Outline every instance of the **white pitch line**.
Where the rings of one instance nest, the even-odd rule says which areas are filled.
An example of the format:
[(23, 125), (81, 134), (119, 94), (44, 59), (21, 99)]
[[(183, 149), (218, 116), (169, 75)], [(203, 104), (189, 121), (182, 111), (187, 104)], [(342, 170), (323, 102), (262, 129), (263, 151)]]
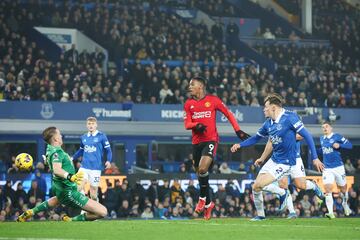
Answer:
[(19, 237), (21, 238), (15, 237), (0, 237), (0, 240), (80, 240), (78, 239), (72, 239), (56, 238), (25, 238)]
[[(247, 226), (256, 227), (272, 227), (285, 226), (283, 225), (278, 225), (280, 224), (275, 225), (273, 224), (269, 225), (261, 224), (261, 225), (254, 223), (255, 224), (243, 223), (236, 224), (230, 223), (213, 223), (209, 222), (205, 224), (206, 223), (190, 222), (184, 222), (179, 221), (175, 222), (178, 224), (191, 225), (197, 225), (224, 226), (240, 226), (238, 227), (244, 226), (249, 227)], [(307, 225), (293, 224), (292, 225), (290, 221), (289, 222), (291, 225), (291, 227), (308, 228), (329, 228), (329, 226), (311, 225)], [(151, 224), (172, 224), (172, 222), (171, 221), (165, 222), (159, 221), (157, 222), (148, 222)], [(345, 228), (349, 229), (360, 230), (360, 227), (340, 226), (338, 227), (343, 229)]]

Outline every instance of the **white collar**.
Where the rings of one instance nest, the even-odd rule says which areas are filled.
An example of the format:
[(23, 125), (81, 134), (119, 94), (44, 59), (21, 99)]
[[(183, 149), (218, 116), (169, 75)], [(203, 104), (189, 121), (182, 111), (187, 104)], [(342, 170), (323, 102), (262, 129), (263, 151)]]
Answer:
[(273, 124), (274, 122), (277, 123), (281, 120), (280, 119), (285, 112), (285, 110), (283, 107), (279, 115), (276, 119), (275, 121), (271, 119), (271, 123)]
[(331, 135), (325, 136), (323, 137), (329, 139), (335, 134), (333, 133), (329, 134)]
[(99, 131), (97, 130), (91, 134), (89, 131), (87, 134), (87, 136), (90, 137), (90, 135), (95, 136), (97, 135)]

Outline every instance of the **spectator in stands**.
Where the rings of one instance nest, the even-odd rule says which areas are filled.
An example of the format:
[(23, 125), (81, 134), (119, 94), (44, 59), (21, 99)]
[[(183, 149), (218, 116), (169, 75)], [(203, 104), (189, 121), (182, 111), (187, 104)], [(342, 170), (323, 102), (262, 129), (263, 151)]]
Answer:
[(263, 34), (263, 38), (268, 39), (275, 39), (275, 35), (271, 32), (269, 28), (266, 28), (264, 33)]
[(222, 174), (231, 174), (232, 172), (232, 171), (228, 166), (226, 162), (225, 162), (221, 163), (221, 164), (219, 168), (219, 172)]
[(117, 217), (120, 218), (126, 218), (130, 217), (131, 211), (130, 207), (129, 209), (129, 204), (128, 200), (124, 200), (121, 202), (121, 206), (118, 210), (117, 213)]
[(346, 173), (350, 175), (351, 175), (355, 174), (356, 170), (352, 163), (350, 159), (348, 159), (350, 158), (346, 159), (346, 161), (344, 165)]
[(151, 219), (154, 218), (154, 215), (151, 209), (151, 206), (149, 205), (147, 205), (144, 210), (142, 214), (141, 213), (141, 218), (147, 219)]
[(112, 211), (116, 211), (118, 210), (119, 200), (119, 195), (114, 188), (112, 184), (113, 183), (107, 182), (107, 189), (104, 195), (104, 201), (103, 203), (104, 205), (107, 209), (109, 214), (111, 214)]
[(36, 180), (32, 180), (31, 185), (31, 187), (28, 193), (28, 198), (34, 197), (34, 198), (37, 202), (39, 199), (41, 203), (42, 202), (45, 200), (45, 192), (41, 190), (38, 186), (38, 181)]

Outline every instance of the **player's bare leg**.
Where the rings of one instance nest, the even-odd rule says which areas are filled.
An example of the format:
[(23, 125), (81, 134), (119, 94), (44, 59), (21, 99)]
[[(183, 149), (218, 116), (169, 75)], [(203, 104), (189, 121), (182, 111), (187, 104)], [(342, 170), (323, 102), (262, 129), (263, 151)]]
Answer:
[(98, 186), (90, 186), (90, 198), (96, 201), (98, 201)]
[(40, 212), (48, 210), (49, 208), (53, 208), (59, 205), (59, 201), (58, 201), (57, 197), (53, 197), (43, 202), (35, 207), (31, 209), (26, 210), (25, 212), (20, 215), (17, 219), (18, 222), (25, 222), (36, 214)]
[(202, 156), (200, 160), (198, 169), (197, 170), (199, 183), (200, 185), (200, 193), (199, 200), (196, 207), (195, 212), (199, 213), (203, 212), (205, 209), (204, 217), (206, 220), (210, 219), (211, 215), (211, 211), (214, 206), (214, 205), (211, 201), (210, 197), (209, 186), (208, 179), (209, 181), (209, 174), (208, 170), (211, 165), (213, 160), (211, 157), (207, 156)]
[(348, 197), (347, 184), (343, 185), (345, 186), (338, 186), (340, 190), (340, 195), (342, 199), (342, 205), (344, 209), (344, 212), (345, 216), (349, 216), (351, 213), (352, 212), (350, 208), (347, 203), (348, 201)]
[(286, 206), (286, 200), (288, 196), (288, 191), (279, 187), (274, 184), (270, 184), (273, 183), (276, 179), (271, 174), (267, 173), (262, 173), (257, 176), (257, 177), (252, 187), (253, 189), (254, 202), (256, 210), (257, 210), (257, 217), (253, 218), (252, 221), (256, 221), (263, 220), (265, 219), (265, 215), (263, 203), (263, 198), (262, 191), (265, 190), (270, 191), (274, 193), (276, 193), (280, 195), (280, 210), (283, 210)]

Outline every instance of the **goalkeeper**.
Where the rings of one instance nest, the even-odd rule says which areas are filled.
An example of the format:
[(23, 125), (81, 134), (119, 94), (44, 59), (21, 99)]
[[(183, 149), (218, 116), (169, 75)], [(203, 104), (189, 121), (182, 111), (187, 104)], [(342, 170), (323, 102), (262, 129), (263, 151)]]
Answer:
[(33, 208), (26, 211), (18, 217), (17, 221), (24, 222), (39, 212), (48, 210), (49, 209), (55, 207), (60, 204), (75, 208), (81, 208), (87, 212), (71, 218), (67, 216), (62, 217), (64, 221), (89, 221), (106, 217), (107, 215), (107, 210), (105, 206), (87, 197), (78, 191), (77, 190), (77, 185), (80, 185), (83, 179), (83, 172), (79, 172), (75, 173), (75, 169), (72, 161), (69, 156), (61, 147), (63, 143), (60, 131), (55, 127), (48, 127), (42, 133), (44, 141), (48, 144), (46, 152), (46, 160), (53, 175), (52, 180), (52, 184), (53, 192), (55, 196)]

